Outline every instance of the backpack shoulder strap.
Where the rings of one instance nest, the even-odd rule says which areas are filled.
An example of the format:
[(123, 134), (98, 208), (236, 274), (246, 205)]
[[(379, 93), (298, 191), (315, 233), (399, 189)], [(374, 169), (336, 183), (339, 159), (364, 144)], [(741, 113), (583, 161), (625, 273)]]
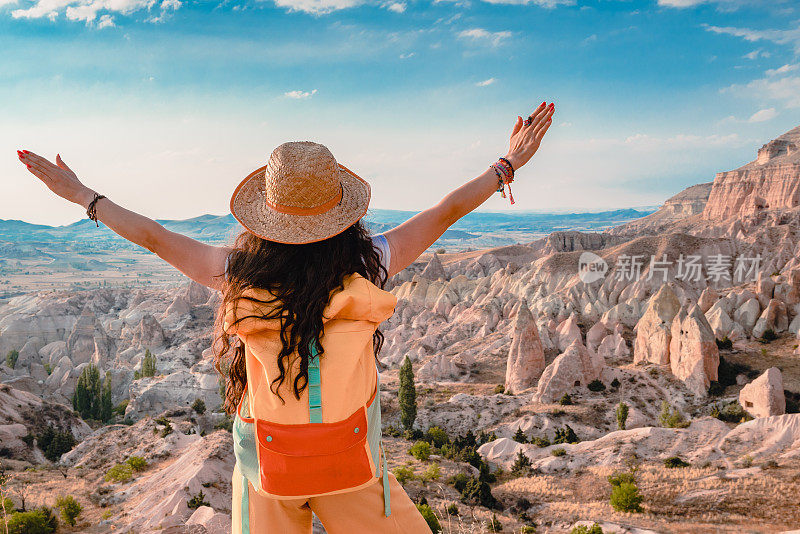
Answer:
[(309, 413), (309, 419), (310, 423), (322, 423), (321, 379), (320, 378), (320, 372), (317, 343), (316, 338), (309, 345), (311, 355), (308, 365), (308, 391)]

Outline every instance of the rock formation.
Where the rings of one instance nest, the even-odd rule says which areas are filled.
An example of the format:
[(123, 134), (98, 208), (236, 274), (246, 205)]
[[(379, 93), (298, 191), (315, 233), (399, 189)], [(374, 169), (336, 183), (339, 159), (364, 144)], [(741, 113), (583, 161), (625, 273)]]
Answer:
[(572, 344), (549, 365), (545, 368), (539, 381), (536, 392), (533, 398), (536, 402), (551, 403), (559, 399), (562, 395), (580, 387), (584, 387), (599, 377), (604, 365), (601, 357), (595, 353), (592, 353), (576, 339)]
[(671, 371), (677, 378), (684, 381), (689, 389), (698, 396), (705, 396), (710, 385), (710, 381), (718, 380), (719, 353), (714, 332), (698, 306), (692, 306), (688, 313), (682, 309), (673, 320), (669, 353)]
[(545, 368), (545, 358), (543, 346), (539, 338), (537, 327), (526, 300), (522, 298), (519, 304), (513, 327), (511, 346), (509, 351), (506, 370), (505, 388), (507, 392), (517, 393), (533, 386)]
[(666, 366), (670, 361), (670, 345), (672, 337), (672, 323), (680, 308), (680, 303), (675, 293), (669, 285), (664, 284), (650, 300), (646, 311), (635, 327), (637, 334), (634, 346), (634, 364), (644, 361)]
[(785, 414), (786, 404), (783, 385), (782, 375), (779, 369), (772, 366), (752, 382), (744, 386), (739, 395), (739, 403), (752, 417), (766, 417)]

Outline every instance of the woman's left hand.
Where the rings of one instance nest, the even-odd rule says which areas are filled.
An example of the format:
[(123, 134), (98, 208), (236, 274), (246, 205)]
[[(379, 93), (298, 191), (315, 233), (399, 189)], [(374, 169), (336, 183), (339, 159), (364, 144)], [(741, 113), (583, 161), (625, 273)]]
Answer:
[(55, 164), (43, 157), (31, 152), (17, 150), (18, 157), (31, 173), (43, 181), (49, 189), (59, 196), (69, 201), (83, 205), (91, 201), (93, 194), (91, 190), (82, 184), (74, 172), (65, 164), (58, 154)]

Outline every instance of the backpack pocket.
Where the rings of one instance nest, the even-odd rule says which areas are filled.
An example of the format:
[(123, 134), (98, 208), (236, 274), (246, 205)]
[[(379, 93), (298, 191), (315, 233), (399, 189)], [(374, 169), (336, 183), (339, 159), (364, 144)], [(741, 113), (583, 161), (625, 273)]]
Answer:
[(261, 485), (262, 489), (272, 495), (282, 497), (301, 497), (335, 493), (365, 485), (374, 478), (373, 465), (369, 456), (367, 440), (368, 432), (366, 408), (361, 407), (345, 420), (332, 423), (314, 423), (293, 425), (279, 424), (257, 419), (256, 424), (257, 451)]

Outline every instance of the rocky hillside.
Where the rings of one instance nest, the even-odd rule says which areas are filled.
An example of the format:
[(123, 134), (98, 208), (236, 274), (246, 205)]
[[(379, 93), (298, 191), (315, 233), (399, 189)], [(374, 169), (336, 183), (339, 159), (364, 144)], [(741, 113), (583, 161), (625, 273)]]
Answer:
[[(800, 208), (796, 192), (800, 181), (796, 129), (762, 147), (756, 161), (675, 195), (657, 213), (604, 232), (558, 231), (532, 243), (457, 253), (428, 255), (393, 278), (387, 287), (399, 298), (395, 314), (381, 327), (387, 339), (380, 357), (387, 386), (381, 398), (392, 461), (415, 500), (424, 497), (452, 532), (458, 532), (446, 507), (461, 507), (460, 528), (477, 528), (495, 515), (508, 531), (535, 523), (549, 532), (568, 532), (577, 521), (588, 520), (658, 532), (773, 532), (800, 526), (796, 505), (800, 472), (800, 263)], [(218, 379), (210, 359), (211, 326), (219, 296), (195, 283), (165, 290), (125, 289), (38, 293), (15, 297), (0, 308), (0, 354), (19, 351), (13, 362), (0, 363), (0, 433), (5, 457), (21, 470), (33, 464), (60, 466), (67, 474), (44, 471), (29, 483), (42, 489), (36, 503), (50, 505), (68, 477), (86, 508), (85, 533), (127, 528), (137, 532), (216, 532), (227, 516), (231, 456), (219, 407)], [(79, 375), (92, 364), (109, 377), (116, 420), (126, 425), (87, 425), (68, 410)], [(417, 431), (400, 433), (396, 370), (407, 356), (414, 366), (418, 395)], [(608, 476), (622, 469), (634, 476), (644, 499), (639, 513), (621, 513), (609, 506)], [(53, 464), (43, 457), (38, 442), (44, 424), (72, 434), (79, 444)], [(107, 482), (104, 474), (133, 455), (147, 460), (148, 470), (127, 480)], [(445, 433), (432, 441), (433, 457), (409, 457), (408, 449), (434, 425)], [(458, 474), (492, 486), (476, 504), (458, 485)], [(155, 355), (155, 375), (142, 377), (146, 353)], [(187, 503), (202, 490), (209, 505), (190, 510)], [(33, 422), (31, 410), (44, 410), (50, 417)], [(675, 472), (664, 461), (691, 465)], [(626, 406), (622, 425), (617, 414), (621, 402)], [(204, 413), (191, 408), (202, 399)]]

